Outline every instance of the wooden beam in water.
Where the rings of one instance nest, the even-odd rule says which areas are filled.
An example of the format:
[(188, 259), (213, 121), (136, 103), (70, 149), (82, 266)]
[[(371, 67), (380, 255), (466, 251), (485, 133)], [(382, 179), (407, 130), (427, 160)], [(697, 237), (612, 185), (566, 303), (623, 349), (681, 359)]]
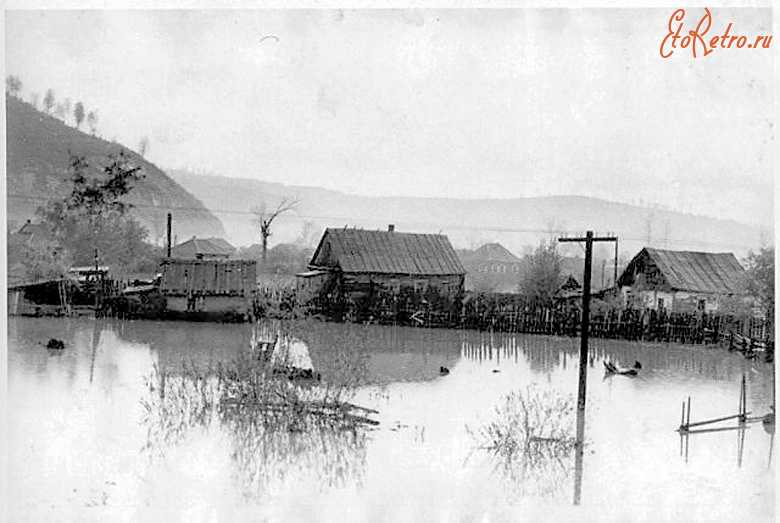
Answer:
[[(680, 426), (679, 430), (685, 432), (691, 432), (688, 430), (692, 427), (700, 426), (719, 422), (728, 420), (741, 418), (744, 415), (740, 413), (741, 414), (732, 415), (714, 419), (697, 422), (691, 423), (690, 422)], [(751, 413), (745, 413), (746, 415)]]
[(696, 434), (710, 433), (717, 432), (735, 430), (745, 430), (749, 428), (742, 425), (738, 425), (736, 426), (728, 427), (724, 427), (704, 429), (700, 429), (689, 431), (684, 431), (685, 435)]

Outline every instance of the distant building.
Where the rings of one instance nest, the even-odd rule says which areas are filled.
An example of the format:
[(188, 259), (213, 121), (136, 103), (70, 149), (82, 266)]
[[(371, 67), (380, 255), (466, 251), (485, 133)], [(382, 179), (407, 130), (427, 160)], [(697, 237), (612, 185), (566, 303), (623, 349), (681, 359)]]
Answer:
[(487, 243), (475, 250), (459, 250), (458, 254), (466, 271), (465, 289), (470, 291), (508, 293), (517, 293), (523, 269), (523, 265), (521, 259), (514, 255), (499, 243)]
[(226, 259), (235, 254), (236, 249), (225, 240), (221, 238), (199, 238), (193, 237), (193, 238), (175, 246), (171, 250), (171, 257), (181, 259)]
[(465, 270), (446, 236), (438, 234), (419, 234), (395, 232), (392, 224), (387, 231), (376, 231), (356, 229), (326, 229), (309, 264), (311, 270), (297, 275), (297, 289), (308, 296), (323, 292), (332, 296), (342, 296), (353, 299), (364, 298), (379, 288), (396, 295), (406, 288), (421, 293), (433, 288), (443, 296), (454, 297), (463, 291)]
[(27, 220), (26, 222), (15, 234), (22, 238), (27, 242), (34, 241), (49, 241), (53, 240), (54, 236), (48, 225), (42, 222), (32, 223), (31, 220)]
[(618, 279), (618, 284), (623, 302), (642, 308), (680, 312), (716, 312), (723, 298), (741, 294), (740, 283), (746, 272), (732, 253), (718, 253), (664, 250), (647, 247), (641, 250), (631, 261)]

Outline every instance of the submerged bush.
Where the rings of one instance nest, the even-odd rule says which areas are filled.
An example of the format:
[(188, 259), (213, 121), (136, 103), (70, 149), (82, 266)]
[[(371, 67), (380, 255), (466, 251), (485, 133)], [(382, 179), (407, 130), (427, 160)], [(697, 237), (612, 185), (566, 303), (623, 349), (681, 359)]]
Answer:
[(557, 493), (571, 473), (572, 463), (565, 463), (565, 459), (572, 456), (577, 443), (575, 435), (575, 402), (571, 397), (552, 390), (540, 391), (533, 385), (529, 385), (524, 392), (517, 391), (507, 395), (496, 409), (494, 420), (474, 431), (470, 431), (480, 449), (487, 450), (495, 460), (497, 466), (509, 480), (515, 482), (525, 492), (529, 491), (548, 496)]
[(303, 475), (317, 475), (324, 485), (340, 484), (351, 478), (359, 480), (364, 466), (366, 430), (379, 424), (369, 417), (377, 412), (347, 402), (354, 383), (339, 383), (310, 372), (291, 372), (289, 368), (275, 366), (251, 350), (247, 350), (231, 361), (198, 366), (184, 361), (180, 367), (162, 368), (155, 366), (147, 380), (148, 396), (142, 402), (147, 433), (146, 451), (160, 458), (168, 448), (181, 442), (194, 428), (215, 429), (227, 434), (232, 446), (231, 454), (247, 496), (262, 494), (273, 479), (282, 480), (294, 470)]

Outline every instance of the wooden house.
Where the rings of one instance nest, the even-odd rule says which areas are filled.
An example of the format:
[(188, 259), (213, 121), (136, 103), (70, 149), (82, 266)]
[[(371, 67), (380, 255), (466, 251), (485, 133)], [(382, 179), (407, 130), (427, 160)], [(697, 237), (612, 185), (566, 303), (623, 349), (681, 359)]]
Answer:
[(249, 311), (255, 295), (257, 276), (256, 260), (228, 260), (220, 259), (206, 260), (178, 259), (171, 258), (164, 261), (161, 268), (160, 289), (167, 301), (167, 310), (172, 312), (201, 313), (229, 313), (243, 314)]
[(339, 296), (354, 299), (364, 298), (378, 289), (398, 296), (404, 288), (420, 294), (434, 288), (441, 296), (452, 298), (461, 294), (464, 288), (465, 270), (446, 236), (438, 234), (397, 233), (391, 225), (387, 231), (327, 228), (309, 264), (310, 271), (297, 275), (297, 288), (306, 290), (309, 295), (322, 294), (333, 297)]
[(225, 240), (221, 238), (199, 238), (193, 237), (193, 238), (175, 246), (171, 250), (171, 257), (179, 259), (226, 259), (235, 254), (236, 249)]
[(745, 275), (745, 271), (732, 253), (718, 253), (663, 250), (648, 247), (641, 250), (631, 261), (618, 279), (618, 284), (623, 302), (642, 308), (680, 312), (716, 312), (723, 298), (741, 295), (740, 284)]

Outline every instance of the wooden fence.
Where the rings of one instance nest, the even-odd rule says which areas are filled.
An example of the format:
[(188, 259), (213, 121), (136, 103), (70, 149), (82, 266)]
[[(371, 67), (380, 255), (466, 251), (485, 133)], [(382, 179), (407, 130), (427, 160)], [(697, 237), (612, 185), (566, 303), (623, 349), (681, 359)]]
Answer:
[[(419, 296), (409, 299), (376, 300), (368, 306), (364, 303), (345, 301), (341, 303), (312, 301), (303, 306), (294, 304), (294, 291), (281, 292), (275, 291), (266, 294), (264, 300), (276, 306), (267, 306), (270, 311), (296, 310), (296, 316), (320, 314), (337, 321), (471, 329), (485, 331), (572, 336), (580, 336), (581, 309), (576, 301), (561, 301), (553, 305), (531, 304), (518, 295), (467, 295), (457, 300), (439, 300)], [(765, 319), (698, 313), (668, 313), (649, 310), (604, 308), (603, 304), (591, 311), (589, 334), (593, 337), (641, 341), (658, 341), (688, 344), (709, 344), (722, 342), (735, 335), (762, 343), (774, 338)]]

